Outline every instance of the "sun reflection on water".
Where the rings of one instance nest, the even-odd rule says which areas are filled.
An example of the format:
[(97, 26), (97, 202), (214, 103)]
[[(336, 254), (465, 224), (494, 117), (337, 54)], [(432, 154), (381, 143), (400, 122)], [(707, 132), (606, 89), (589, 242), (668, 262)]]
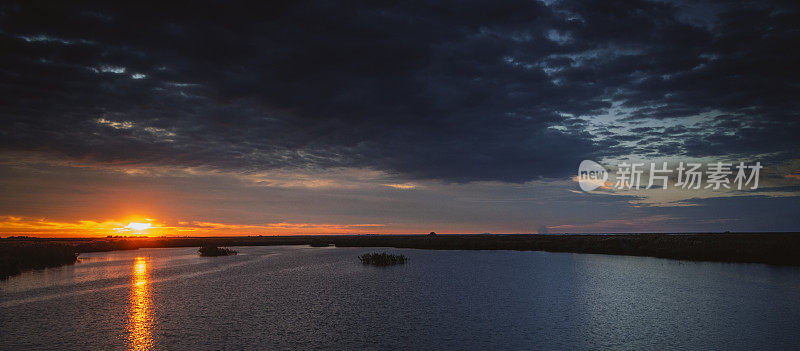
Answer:
[(128, 325), (128, 333), (129, 348), (132, 350), (149, 350), (153, 347), (151, 332), (152, 327), (151, 298), (148, 284), (149, 276), (146, 257), (137, 257), (134, 264), (133, 278), (130, 296), (130, 307)]

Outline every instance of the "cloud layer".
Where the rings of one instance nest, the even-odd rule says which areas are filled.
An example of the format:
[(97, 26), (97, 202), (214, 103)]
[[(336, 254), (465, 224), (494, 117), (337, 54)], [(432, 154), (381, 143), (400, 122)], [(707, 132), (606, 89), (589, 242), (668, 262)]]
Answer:
[(119, 5), (77, 6), (64, 3), (7, 3), (0, 7), (0, 97), (0, 150), (34, 151), (86, 162), (196, 166), (247, 172), (284, 168), (358, 167), (375, 169), (413, 179), (435, 179), (458, 182), (484, 180), (519, 182), (538, 178), (568, 176), (581, 159), (643, 155), (721, 156), (769, 154), (779, 160), (799, 157), (795, 135), (800, 134), (797, 97), (800, 93), (798, 6), (790, 2), (728, 4), (713, 2), (584, 1), (420, 2), (348, 6), (333, 3), (292, 1), (234, 7), (211, 3), (189, 6), (162, 4), (151, 7)]

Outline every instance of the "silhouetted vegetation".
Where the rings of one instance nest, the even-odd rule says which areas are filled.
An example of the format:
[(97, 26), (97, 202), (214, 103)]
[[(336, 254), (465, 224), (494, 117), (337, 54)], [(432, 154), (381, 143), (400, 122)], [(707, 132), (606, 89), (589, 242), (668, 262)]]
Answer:
[(701, 261), (739, 262), (744, 263), (763, 263), (777, 265), (800, 266), (800, 233), (749, 233), (733, 234), (710, 233), (706, 234), (632, 234), (610, 235), (541, 235), (457, 235), (437, 236), (437, 240), (430, 240), (424, 235), (349, 236), (337, 238), (334, 243), (339, 247), (385, 247), (450, 250), (520, 250), (644, 256)]
[(704, 234), (635, 234), (613, 235), (501, 235), (497, 234), (479, 235), (436, 235), (434, 241), (427, 235), (361, 235), (209, 237), (108, 238), (61, 238), (5, 237), (0, 240), (0, 277), (6, 277), (30, 269), (53, 267), (77, 262), (73, 257), (80, 253), (153, 248), (216, 246), (225, 247), (238, 246), (309, 245), (315, 242), (332, 243), (339, 247), (386, 247), (451, 250), (524, 250), (646, 256), (687, 260), (753, 263), (762, 263), (776, 265), (800, 266), (800, 233), (708, 233)]
[(428, 236), (433, 237), (437, 235), (435, 232), (430, 232), (428, 235)]
[(384, 266), (400, 264), (404, 264), (408, 259), (407, 257), (401, 254), (398, 255), (394, 254), (388, 254), (384, 252), (382, 253), (373, 253), (365, 254), (358, 256), (358, 257), (362, 263), (367, 264), (380, 266)]
[(198, 251), (200, 256), (207, 257), (224, 256), (235, 255), (239, 253), (234, 250), (212, 246), (201, 246)]
[(312, 247), (327, 247), (331, 244), (327, 241), (325, 241), (318, 239), (313, 239), (309, 245)]
[(0, 246), (0, 279), (4, 279), (9, 276), (21, 273), (22, 271), (34, 269), (42, 269), (50, 267), (56, 267), (68, 264), (74, 264), (77, 260), (78, 255), (74, 250), (74, 248), (66, 245), (52, 245), (33, 244), (29, 245), (9, 245)]

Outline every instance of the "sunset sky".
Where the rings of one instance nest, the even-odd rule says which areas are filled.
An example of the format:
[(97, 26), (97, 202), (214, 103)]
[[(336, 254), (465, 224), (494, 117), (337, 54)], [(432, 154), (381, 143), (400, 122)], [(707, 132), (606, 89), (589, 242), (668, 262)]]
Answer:
[[(800, 4), (788, 1), (735, 4), (695, 1), (427, 1), (395, 3), (272, 2), (227, 8), (225, 2), (174, 4), (39, 5), (30, 1), (0, 3), (0, 236), (217, 235), (334, 234), (345, 233), (511, 233), (800, 231), (800, 36)], [(614, 173), (619, 162), (762, 163), (758, 190), (675, 189), (621, 190), (607, 186), (591, 192), (582, 192), (575, 179), (581, 160), (596, 160)]]

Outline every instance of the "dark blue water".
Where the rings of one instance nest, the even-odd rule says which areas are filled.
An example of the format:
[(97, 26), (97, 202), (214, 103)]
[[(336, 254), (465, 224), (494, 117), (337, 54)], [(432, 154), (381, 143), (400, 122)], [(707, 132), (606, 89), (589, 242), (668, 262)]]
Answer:
[(391, 267), (362, 266), (356, 256), (372, 250), (354, 248), (242, 247), (238, 256), (209, 258), (198, 257), (194, 248), (146, 249), (81, 255), (82, 262), (74, 266), (27, 273), (0, 282), (0, 349), (170, 349), (174, 350), (261, 349), (638, 349), (800, 349), (800, 269), (746, 264), (702, 263), (639, 257), (512, 251), (442, 251), (387, 249), (410, 256), (410, 264)]

